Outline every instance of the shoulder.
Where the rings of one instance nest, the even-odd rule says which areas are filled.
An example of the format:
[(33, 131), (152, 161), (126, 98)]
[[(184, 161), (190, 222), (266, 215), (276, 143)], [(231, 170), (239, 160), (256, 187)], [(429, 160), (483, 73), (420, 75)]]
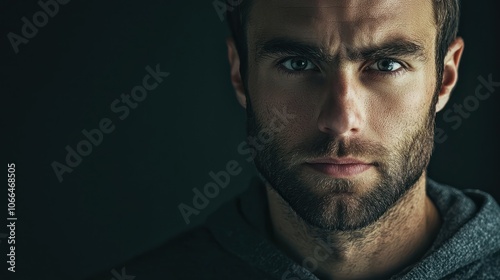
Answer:
[(433, 200), (438, 207), (442, 212), (453, 211), (461, 212), (465, 209), (472, 213), (479, 211), (487, 212), (483, 214), (495, 214), (500, 213), (500, 208), (496, 200), (489, 194), (481, 190), (472, 188), (460, 189), (444, 184), (439, 183), (427, 177), (427, 193)]
[(459, 279), (482, 280), (496, 280), (500, 279), (500, 251), (485, 257), (457, 271), (452, 275), (453, 279)]
[[(203, 224), (176, 235), (163, 244), (124, 263), (116, 265), (104, 271), (100, 276), (89, 278), (89, 280), (109, 280), (113, 278), (111, 271), (116, 268), (115, 279), (133, 279), (127, 275), (143, 279), (268, 279), (268, 275), (261, 269), (256, 267), (250, 256), (254, 249), (251, 241), (257, 238), (255, 232), (247, 220), (248, 216), (243, 216), (242, 212), (257, 213), (262, 210), (262, 196), (261, 189), (248, 187), (243, 193), (222, 205), (210, 215), (207, 218)], [(255, 185), (259, 182), (253, 179), (250, 185)], [(125, 276), (121, 275), (121, 269), (125, 269)], [(246, 204), (241, 201), (245, 198)]]
[(115, 280), (119, 274), (122, 279), (132, 279), (133, 276), (143, 279), (225, 279), (232, 276), (242, 276), (238, 279), (259, 279), (260, 275), (239, 258), (224, 249), (215, 239), (209, 229), (204, 226), (200, 226), (175, 236), (164, 244), (150, 251), (120, 265), (116, 265), (114, 269), (110, 268), (88, 280), (108, 280), (112, 279), (114, 275), (111, 271), (115, 269)]
[(500, 279), (500, 251), (497, 251), (496, 253), (492, 255), (485, 258), (482, 263), (481, 267), (476, 274), (478, 280), (479, 279)]

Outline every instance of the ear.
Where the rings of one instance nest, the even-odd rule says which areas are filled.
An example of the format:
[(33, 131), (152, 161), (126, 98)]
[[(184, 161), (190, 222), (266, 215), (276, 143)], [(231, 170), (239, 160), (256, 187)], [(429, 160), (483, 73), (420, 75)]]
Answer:
[(442, 84), (439, 92), (438, 101), (436, 105), (436, 112), (438, 112), (444, 108), (450, 97), (450, 95), (458, 79), (458, 69), (460, 61), (464, 48), (464, 42), (461, 37), (457, 37), (451, 44), (449, 48), (446, 56), (444, 60), (444, 66), (443, 71)]
[(246, 96), (243, 83), (241, 76), (240, 69), (240, 59), (236, 47), (234, 40), (231, 36), (226, 40), (228, 51), (228, 58), (230, 66), (230, 74), (232, 85), (235, 90), (237, 99), (241, 106), (245, 108), (247, 103)]

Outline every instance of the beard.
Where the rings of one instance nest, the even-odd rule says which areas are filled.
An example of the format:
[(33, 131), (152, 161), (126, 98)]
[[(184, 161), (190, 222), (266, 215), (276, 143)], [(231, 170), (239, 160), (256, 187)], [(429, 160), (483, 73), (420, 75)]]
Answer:
[[(250, 103), (247, 104), (247, 136), (256, 136), (262, 131), (271, 131), (265, 144), (255, 149), (256, 154), (254, 160), (257, 169), (287, 204), (289, 208), (305, 222), (308, 227), (332, 231), (351, 231), (365, 228), (378, 220), (394, 205), (412, 189), (427, 167), (433, 148), (435, 105), (437, 98), (434, 99), (427, 115), (422, 117), (417, 127), (400, 135), (397, 144), (393, 147), (386, 147), (378, 143), (353, 139), (336, 138), (324, 133), (316, 135), (309, 140), (286, 150), (284, 145), (289, 142), (284, 135), (279, 134), (287, 129), (273, 130), (265, 127), (264, 123), (257, 118)], [(341, 178), (333, 178), (309, 169), (304, 164), (307, 159), (330, 157), (346, 157), (346, 156), (378, 159), (372, 166), (377, 170), (376, 182), (362, 188), (360, 185), (367, 182)]]

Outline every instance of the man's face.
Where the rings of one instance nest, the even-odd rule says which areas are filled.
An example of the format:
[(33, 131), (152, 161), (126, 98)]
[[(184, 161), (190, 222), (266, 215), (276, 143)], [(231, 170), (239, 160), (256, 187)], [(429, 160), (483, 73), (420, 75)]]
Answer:
[(410, 0), (329, 0), (254, 0), (248, 26), (248, 95), (247, 106), (249, 135), (257, 135), (261, 129), (268, 127), (275, 111), (284, 108), (295, 117), (284, 129), (273, 131), (271, 139), (257, 153), (255, 160), (257, 168), (296, 213), (312, 226), (333, 230), (350, 230), (365, 227), (378, 219), (417, 182), (427, 166), (432, 149), (435, 108), (436, 69), (435, 64), (435, 45), (436, 31), (432, 1)]

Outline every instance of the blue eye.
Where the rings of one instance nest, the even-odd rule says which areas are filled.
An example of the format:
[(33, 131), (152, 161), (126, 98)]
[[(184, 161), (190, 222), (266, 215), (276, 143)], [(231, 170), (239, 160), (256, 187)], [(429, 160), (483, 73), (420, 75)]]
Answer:
[(393, 72), (398, 70), (402, 67), (401, 63), (398, 62), (392, 59), (380, 59), (368, 67), (369, 69), (378, 71), (387, 72)]
[(281, 64), (284, 68), (285, 68), (290, 71), (301, 71), (312, 70), (317, 69), (317, 68), (311, 61), (301, 57), (295, 57), (284, 60)]

